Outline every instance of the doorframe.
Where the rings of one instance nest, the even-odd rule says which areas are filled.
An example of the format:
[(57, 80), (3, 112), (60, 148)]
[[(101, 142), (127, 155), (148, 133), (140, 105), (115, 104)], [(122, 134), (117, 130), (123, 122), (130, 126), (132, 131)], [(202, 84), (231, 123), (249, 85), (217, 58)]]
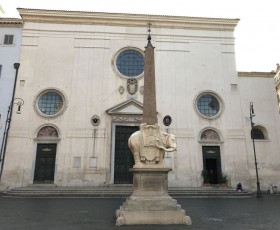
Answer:
[[(34, 165), (33, 178), (32, 184), (48, 184), (52, 185), (55, 184), (55, 178), (57, 165), (56, 161), (57, 163), (57, 152), (58, 146), (57, 142), (37, 142), (36, 145), (36, 149)], [(35, 177), (36, 169), (36, 165), (38, 154), (38, 145), (45, 145), (43, 144), (50, 145), (56, 145), (55, 156), (54, 168), (54, 172), (53, 172), (54, 174), (53, 183), (35, 183)]]
[[(221, 175), (223, 171), (222, 168), (221, 149), (221, 146), (219, 145), (202, 145), (202, 154), (203, 166), (203, 170), (206, 170), (206, 159), (215, 159), (217, 164), (216, 163), (217, 170), (216, 168), (216, 173), (220, 172), (218, 171), (220, 170)], [(218, 147), (219, 149), (218, 157), (214, 157), (210, 158), (210, 157), (208, 158), (204, 156), (203, 146), (204, 147), (211, 147), (209, 148), (214, 147)], [(217, 174), (217, 184), (219, 184), (219, 177), (218, 177), (219, 175)]]
[[(51, 123), (45, 123), (38, 127), (36, 131), (35, 130), (33, 138), (35, 145), (33, 154), (32, 171), (31, 180), (29, 184), (34, 184), (35, 173), (35, 169), (37, 156), (37, 150), (38, 144), (56, 144), (56, 154), (55, 158), (54, 175), (54, 180), (53, 185), (56, 185), (57, 183), (56, 174), (57, 176), (57, 162), (59, 150), (59, 143), (61, 139), (61, 132), (59, 128), (55, 125)], [(49, 126), (50, 126), (56, 129), (58, 136), (57, 138), (39, 138), (37, 137), (38, 133), (42, 128), (46, 127)]]
[(113, 122), (112, 124), (111, 131), (112, 129), (111, 138), (111, 155), (110, 160), (111, 158), (110, 167), (110, 177), (109, 184), (114, 184), (114, 180), (115, 164), (115, 141), (116, 135), (115, 137), (116, 131), (116, 126), (140, 126), (140, 121), (139, 123), (135, 122), (134, 123), (124, 122)]

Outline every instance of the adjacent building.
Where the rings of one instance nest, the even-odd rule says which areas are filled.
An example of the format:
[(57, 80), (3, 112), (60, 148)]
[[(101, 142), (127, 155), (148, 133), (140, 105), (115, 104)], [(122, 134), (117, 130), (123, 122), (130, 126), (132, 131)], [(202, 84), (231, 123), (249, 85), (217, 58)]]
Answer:
[[(21, 38), (22, 20), (13, 18), (0, 18), (0, 146), (4, 147), (2, 144), (4, 135), (6, 132), (5, 128), (8, 109), (11, 103), (14, 87), (15, 78), (16, 72), (14, 65), (14, 63), (19, 63), (21, 42)], [(3, 158), (2, 154), (0, 154), (1, 163), (0, 168), (1, 169), (2, 162)]]
[[(6, 154), (5, 164), (1, 180), (3, 186), (15, 187), (46, 183), (61, 186), (102, 186), (132, 183), (132, 178), (129, 170), (133, 165), (133, 158), (127, 145), (127, 140), (132, 133), (138, 130), (142, 117), (143, 94), (144, 48), (146, 44), (148, 23), (151, 23), (152, 42), (155, 47), (156, 96), (158, 120), (163, 131), (177, 135), (177, 152), (166, 154), (165, 162), (173, 169), (169, 174), (169, 186), (178, 187), (198, 187), (224, 184), (234, 188), (239, 181), (249, 190), (256, 190), (256, 179), (254, 157), (251, 135), (254, 135), (262, 190), (266, 190), (270, 185), (280, 186), (277, 176), (280, 172), (279, 117), (272, 73), (237, 73), (235, 59), (235, 45), (234, 30), (238, 23), (239, 19), (227, 19), (169, 16), (84, 12), (18, 9), (23, 21), (20, 67), (15, 95), (26, 101), (20, 115), (13, 117)], [(252, 101), (255, 109), (255, 128), (251, 133), (250, 106)]]
[(278, 63), (276, 68), (274, 80), (275, 80), (275, 86), (277, 97), (279, 108), (279, 112), (280, 110), (280, 66)]

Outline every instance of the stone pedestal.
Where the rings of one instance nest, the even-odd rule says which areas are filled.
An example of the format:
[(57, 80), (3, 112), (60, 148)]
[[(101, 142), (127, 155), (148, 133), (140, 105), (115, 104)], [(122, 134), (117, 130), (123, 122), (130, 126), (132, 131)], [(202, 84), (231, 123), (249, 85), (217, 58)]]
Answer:
[(117, 218), (116, 225), (128, 225), (151, 224), (184, 224), (191, 225), (191, 220), (189, 216), (186, 216), (185, 212), (177, 202), (176, 200), (171, 198), (168, 194), (168, 172), (172, 169), (166, 168), (134, 168), (131, 170), (133, 173), (133, 183), (134, 191), (132, 195), (128, 197), (119, 210), (116, 211), (116, 216)]

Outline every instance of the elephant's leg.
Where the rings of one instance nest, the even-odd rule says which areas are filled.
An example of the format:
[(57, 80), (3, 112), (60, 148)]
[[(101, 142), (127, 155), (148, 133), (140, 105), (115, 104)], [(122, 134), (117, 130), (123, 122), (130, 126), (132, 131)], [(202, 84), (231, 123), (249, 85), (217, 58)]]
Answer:
[(137, 151), (133, 152), (133, 153), (135, 164), (136, 164), (140, 162), (140, 158), (139, 153), (140, 152)]

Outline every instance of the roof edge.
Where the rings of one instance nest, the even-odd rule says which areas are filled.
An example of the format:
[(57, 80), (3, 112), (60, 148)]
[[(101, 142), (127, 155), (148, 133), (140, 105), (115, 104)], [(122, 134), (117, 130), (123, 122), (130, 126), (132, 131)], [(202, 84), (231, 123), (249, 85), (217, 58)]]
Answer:
[(255, 77), (270, 78), (274, 78), (275, 74), (275, 72), (238, 72), (238, 77)]
[(0, 18), (0, 27), (22, 27), (23, 25), (23, 20), (19, 18), (2, 18), (4, 17)]
[(19, 13), (22, 18), (24, 22), (37, 22), (54, 23), (77, 24), (106, 24), (115, 25), (136, 26), (140, 26), (147, 27), (147, 21), (150, 21), (153, 25), (153, 27), (170, 28), (180, 28), (203, 29), (211, 30), (228, 31), (234, 31), (235, 28), (239, 21), (238, 19), (211, 18), (195, 17), (179, 16), (157, 15), (140, 14), (118, 13), (93, 12), (83, 11), (76, 11), (54, 10), (36, 9), (18, 8)]

